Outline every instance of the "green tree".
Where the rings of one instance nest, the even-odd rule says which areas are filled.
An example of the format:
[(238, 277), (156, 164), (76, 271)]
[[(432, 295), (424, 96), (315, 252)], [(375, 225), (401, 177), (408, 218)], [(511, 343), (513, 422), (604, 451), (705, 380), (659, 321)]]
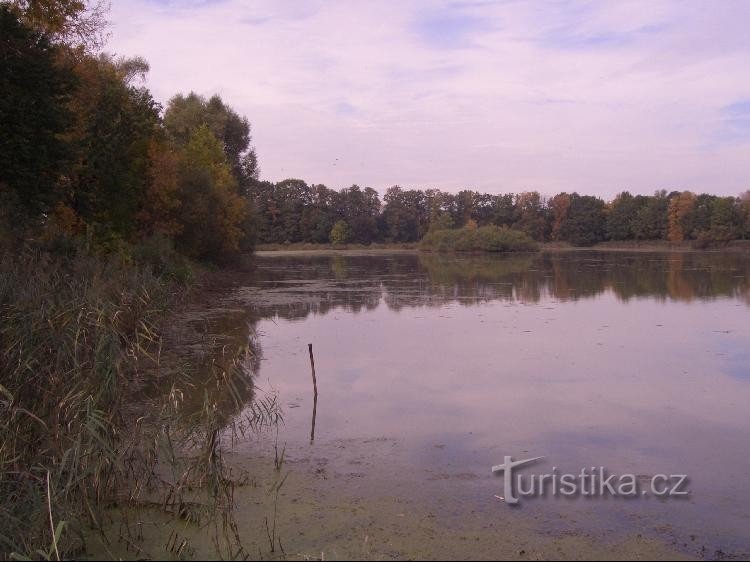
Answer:
[(7, 5), (0, 4), (0, 119), (0, 194), (4, 190), (12, 192), (14, 197), (27, 211), (37, 215), (51, 208), (60, 196), (56, 190), (61, 176), (67, 169), (71, 156), (70, 148), (61, 137), (70, 124), (69, 100), (75, 84), (75, 77), (69, 65), (57, 62), (59, 58), (58, 49), (50, 44), (48, 37), (21, 23)]
[(164, 127), (168, 136), (177, 147), (184, 147), (200, 127), (206, 126), (220, 142), (228, 163), (237, 183), (237, 191), (248, 200), (246, 216), (241, 225), (243, 233), (239, 246), (244, 250), (251, 250), (257, 237), (257, 229), (261, 227), (265, 220), (257, 216), (251, 203), (264, 188), (258, 181), (259, 171), (257, 155), (251, 143), (251, 128), (248, 120), (225, 103), (220, 96), (215, 95), (207, 99), (192, 92), (187, 95), (176, 95), (170, 100), (164, 116)]
[(629, 240), (634, 238), (635, 234), (633, 228), (638, 214), (640, 210), (646, 203), (648, 198), (641, 196), (635, 197), (626, 191), (617, 195), (610, 205), (609, 211), (607, 215), (606, 232), (607, 239), (612, 240)]
[(340, 190), (336, 199), (337, 216), (346, 221), (350, 228), (352, 241), (364, 244), (368, 244), (376, 240), (378, 235), (378, 220), (381, 210), (381, 205), (378, 193), (374, 189), (367, 187), (363, 189), (356, 185)]
[(665, 192), (658, 192), (652, 197), (648, 198), (646, 202), (637, 213), (633, 222), (632, 228), (635, 238), (642, 240), (662, 240), (666, 239), (668, 230), (668, 213), (669, 201)]
[(737, 199), (733, 197), (722, 197), (714, 199), (711, 221), (711, 237), (716, 240), (728, 241), (739, 237), (742, 229), (742, 213)]
[(399, 242), (412, 242), (421, 239), (429, 225), (429, 216), (427, 212), (425, 196), (423, 192), (418, 190), (404, 190), (397, 185), (388, 189), (384, 198), (385, 204), (382, 215), (385, 238), (390, 241)]
[(516, 215), (515, 198), (513, 194), (494, 195), (492, 204), (493, 208), (492, 215), (492, 224), (499, 226), (505, 226), (509, 227), (513, 225)]
[(259, 173), (256, 151), (251, 144), (251, 128), (248, 120), (223, 102), (220, 96), (215, 95), (207, 99), (192, 92), (187, 95), (176, 95), (170, 100), (164, 116), (164, 124), (167, 132), (177, 146), (185, 146), (195, 131), (200, 127), (206, 125), (221, 142), (228, 161), (239, 184), (241, 190), (245, 192), (251, 189), (253, 180), (257, 180)]
[(102, 55), (96, 58), (86, 57), (77, 64), (75, 69), (80, 83), (70, 104), (75, 118), (69, 137), (75, 152), (75, 162), (70, 175), (69, 198), (74, 211), (89, 224), (95, 226), (96, 233), (105, 239), (112, 236), (127, 238), (134, 236), (136, 216), (147, 193), (150, 146), (159, 126), (159, 108), (147, 89), (134, 85), (137, 67), (143, 73), (142, 61), (129, 62)]
[(517, 195), (515, 203), (516, 211), (516, 218), (513, 228), (524, 232), (534, 240), (541, 241), (545, 240), (546, 223), (544, 205), (541, 196), (537, 191), (532, 192), (524, 192)]
[(595, 244), (604, 240), (606, 231), (605, 203), (599, 198), (592, 196), (583, 196), (573, 193), (570, 197), (570, 203), (566, 218), (563, 220), (560, 230), (561, 237), (575, 245), (582, 246), (587, 246)]
[(424, 192), (424, 201), (427, 218), (427, 229), (433, 229), (433, 224), (437, 221), (444, 225), (447, 220), (443, 217), (447, 216), (451, 218), (451, 227), (455, 225), (453, 209), (455, 201), (453, 195), (448, 193), (443, 192), (437, 189), (429, 189)]
[(248, 212), (248, 201), (239, 194), (237, 184), (223, 150), (221, 143), (205, 125), (195, 131), (182, 152), (179, 182), (180, 205), (179, 216), (182, 229), (177, 238), (178, 248), (186, 255), (197, 258), (219, 261), (234, 257), (241, 249), (243, 234), (242, 225)]
[(740, 197), (740, 205), (743, 223), (743, 239), (750, 239), (750, 190), (743, 193)]
[(348, 242), (351, 238), (351, 232), (349, 226), (347, 222), (343, 220), (338, 220), (335, 224), (331, 230), (330, 235), (330, 242), (333, 244), (344, 244)]

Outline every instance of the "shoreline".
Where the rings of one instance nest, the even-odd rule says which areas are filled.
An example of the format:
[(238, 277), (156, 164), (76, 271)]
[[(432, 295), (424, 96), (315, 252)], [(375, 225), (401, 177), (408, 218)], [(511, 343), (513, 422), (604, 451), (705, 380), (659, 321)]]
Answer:
[[(750, 253), (750, 240), (735, 240), (720, 246), (705, 248), (694, 247), (694, 241), (677, 242), (661, 241), (647, 241), (603, 242), (590, 246), (574, 246), (565, 242), (547, 242), (539, 243), (539, 253), (570, 252), (648, 252), (699, 253)], [(399, 253), (438, 253), (419, 249), (419, 243), (388, 244), (374, 244), (370, 245), (354, 244), (338, 245), (328, 244), (296, 243), (294, 244), (258, 244), (253, 255), (263, 256), (286, 255), (330, 254), (341, 255)], [(494, 254), (499, 255), (514, 254), (519, 252), (475, 252), (477, 253), (462, 253), (482, 255)]]

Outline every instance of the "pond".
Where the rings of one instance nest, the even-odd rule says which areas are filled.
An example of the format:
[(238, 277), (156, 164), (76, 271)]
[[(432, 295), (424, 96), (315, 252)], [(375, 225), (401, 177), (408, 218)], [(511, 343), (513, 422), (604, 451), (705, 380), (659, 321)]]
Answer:
[[(580, 251), (507, 256), (447, 256), (413, 253), (271, 253), (258, 255), (254, 269), (232, 294), (240, 309), (215, 315), (213, 331), (250, 326), (261, 349), (254, 382), (260, 390), (278, 392), (286, 417), (278, 436), (292, 474), (299, 471), (311, 477), (305, 493), (315, 494), (318, 484), (359, 499), (414, 502), (452, 528), (522, 519), (541, 535), (577, 533), (593, 537), (651, 536), (689, 555), (712, 557), (750, 552), (750, 407), (750, 258), (739, 254), (599, 252)], [(522, 473), (578, 473), (603, 467), (609, 474), (633, 474), (645, 488), (654, 475), (687, 475), (680, 496), (596, 497), (523, 497), (517, 506), (508, 505), (503, 477), (490, 472), (508, 456), (518, 460), (545, 457)], [(319, 397), (314, 405), (308, 346), (314, 349)], [(257, 443), (235, 455), (257, 453)]]

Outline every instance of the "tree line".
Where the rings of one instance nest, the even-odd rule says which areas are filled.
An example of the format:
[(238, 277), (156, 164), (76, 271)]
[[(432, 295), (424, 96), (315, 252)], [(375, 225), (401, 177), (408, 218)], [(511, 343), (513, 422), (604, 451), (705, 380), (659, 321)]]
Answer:
[(257, 215), (258, 241), (264, 243), (327, 243), (417, 242), (430, 231), (468, 227), (474, 228), (492, 225), (521, 231), (537, 241), (563, 241), (578, 245), (589, 245), (609, 240), (725, 241), (750, 238), (750, 190), (739, 197), (723, 197), (686, 191), (658, 191), (653, 196), (633, 195), (625, 190), (609, 202), (594, 196), (565, 192), (546, 199), (537, 191), (514, 194), (488, 194), (466, 189), (454, 194), (435, 189), (407, 189), (397, 186), (388, 189), (381, 201), (376, 190), (355, 185), (339, 191), (320, 185), (309, 185), (302, 180), (290, 179), (275, 183), (264, 181), (256, 182), (252, 195)]
[(257, 157), (251, 144), (250, 123), (216, 96), (206, 98), (192, 93), (173, 97), (163, 109), (143, 84), (149, 66), (143, 58), (117, 58), (100, 51), (104, 11), (79, 0), (17, 0), (0, 3), (0, 173), (1, 221), (5, 239), (76, 237), (87, 240), (90, 246), (110, 251), (155, 238), (168, 240), (181, 253), (196, 259), (224, 259), (252, 249), (255, 234), (254, 217), (249, 192), (258, 175)]

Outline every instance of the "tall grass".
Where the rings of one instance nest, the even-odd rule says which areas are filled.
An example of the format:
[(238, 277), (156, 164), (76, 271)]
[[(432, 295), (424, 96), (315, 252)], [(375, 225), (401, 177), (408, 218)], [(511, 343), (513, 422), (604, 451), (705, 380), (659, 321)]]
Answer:
[[(218, 403), (228, 398), (243, 405), (252, 391), (252, 382), (244, 366), (251, 349), (228, 350), (209, 364), (212, 390), (205, 388), (202, 409), (182, 408), (184, 394), (194, 387), (175, 369), (167, 376), (161, 366), (161, 340), (158, 327), (171, 303), (184, 289), (168, 277), (155, 275), (152, 266), (137, 266), (115, 257), (105, 258), (77, 254), (67, 258), (41, 251), (2, 254), (0, 266), (0, 490), (0, 557), (60, 558), (85, 550), (84, 526), (100, 527), (104, 508), (126, 502), (154, 502), (182, 519), (200, 516), (200, 510), (223, 520), (219, 530), (235, 552), (240, 548), (231, 516), (232, 480), (222, 460), (222, 440), (227, 422)], [(280, 418), (274, 397), (266, 397), (249, 410), (248, 418), (235, 425), (233, 431)], [(199, 499), (195, 490), (206, 492)]]
[(490, 225), (477, 228), (469, 228), (432, 230), (425, 235), (420, 244), (420, 249), (439, 252), (519, 252), (536, 251), (538, 247), (535, 241), (525, 233), (505, 227), (499, 227)]

